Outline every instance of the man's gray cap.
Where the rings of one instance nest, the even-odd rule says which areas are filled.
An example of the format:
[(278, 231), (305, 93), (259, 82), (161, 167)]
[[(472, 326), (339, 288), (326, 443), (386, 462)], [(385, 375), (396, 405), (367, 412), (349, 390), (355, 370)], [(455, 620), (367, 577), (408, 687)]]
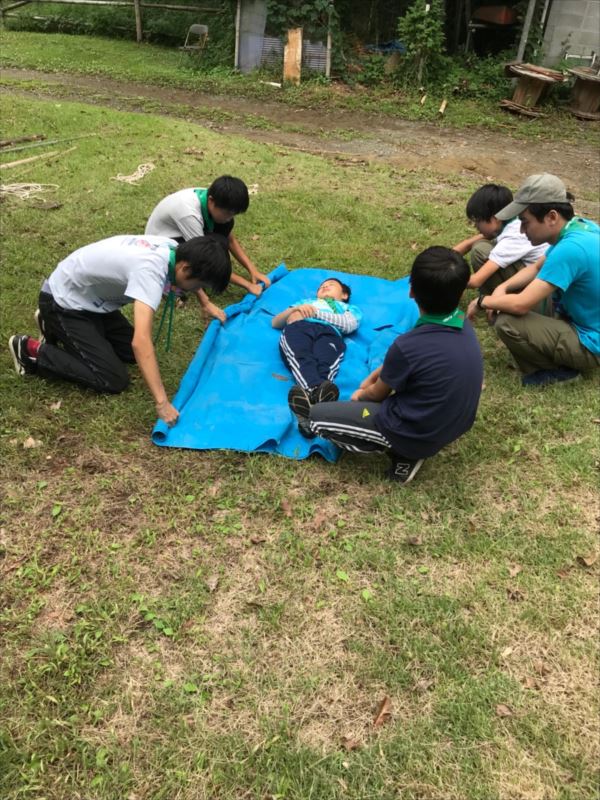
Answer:
[(515, 218), (531, 204), (564, 203), (570, 203), (565, 185), (557, 176), (547, 173), (543, 173), (529, 176), (520, 187), (514, 197), (514, 201), (494, 215), (498, 220), (505, 221)]

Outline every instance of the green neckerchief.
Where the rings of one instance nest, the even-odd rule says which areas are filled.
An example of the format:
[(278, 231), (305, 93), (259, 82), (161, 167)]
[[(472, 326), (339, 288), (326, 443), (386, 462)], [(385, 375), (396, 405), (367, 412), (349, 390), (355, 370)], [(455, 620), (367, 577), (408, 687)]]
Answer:
[(323, 298), (324, 302), (328, 304), (331, 309), (333, 313), (340, 313), (337, 305), (337, 301), (331, 298)]
[(425, 324), (434, 324), (462, 329), (464, 325), (465, 318), (465, 314), (457, 308), (449, 314), (429, 314), (425, 313), (420, 316), (415, 327)]
[(176, 295), (174, 290), (176, 285), (176, 274), (175, 270), (176, 262), (176, 247), (169, 245), (168, 279), (170, 284), (169, 291), (164, 304), (163, 311), (154, 341), (155, 345), (159, 340), (165, 319), (168, 311), (169, 317), (167, 331), (166, 347), (165, 348), (168, 353), (170, 346), (174, 311), (176, 299)]
[(592, 230), (588, 225), (586, 221), (582, 218), (573, 217), (562, 229), (558, 237), (556, 244), (565, 236), (568, 231), (574, 230), (583, 231), (587, 231)]
[(193, 189), (199, 201), (204, 225), (204, 230), (210, 233), (214, 230), (215, 223), (208, 210), (208, 189)]

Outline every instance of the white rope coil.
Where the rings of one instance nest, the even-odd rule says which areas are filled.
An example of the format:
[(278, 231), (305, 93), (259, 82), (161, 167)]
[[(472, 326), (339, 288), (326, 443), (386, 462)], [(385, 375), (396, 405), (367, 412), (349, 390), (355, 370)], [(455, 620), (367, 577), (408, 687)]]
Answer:
[(58, 189), (58, 185), (54, 184), (24, 183), (16, 183), (14, 184), (0, 184), (0, 197), (6, 197), (11, 196), (23, 200), (36, 196), (48, 190), (53, 190)]
[(115, 180), (126, 183), (133, 184), (142, 179), (147, 174), (155, 169), (155, 166), (152, 162), (139, 165), (134, 173), (130, 175), (125, 175), (119, 174), (115, 177), (112, 177), (111, 180)]

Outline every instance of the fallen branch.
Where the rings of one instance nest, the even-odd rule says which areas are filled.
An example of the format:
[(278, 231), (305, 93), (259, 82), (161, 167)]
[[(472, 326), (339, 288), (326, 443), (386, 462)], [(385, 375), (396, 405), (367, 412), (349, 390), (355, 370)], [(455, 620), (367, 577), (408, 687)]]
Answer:
[(17, 166), (35, 161), (64, 155), (76, 149), (76, 146), (64, 151), (52, 151), (52, 152), (30, 157), (28, 158), (2, 164), (0, 164), (0, 170), (11, 168)]
[(8, 147), (10, 145), (19, 143), (23, 142), (27, 142), (41, 140), (46, 139), (46, 136), (43, 134), (33, 134), (0, 141), (0, 148)]
[(32, 143), (26, 144), (16, 147), (12, 147), (2, 150), (2, 153), (15, 152), (27, 149), (43, 146), (47, 146), (83, 138), (87, 138), (97, 136), (97, 133), (91, 133), (87, 134), (83, 134), (59, 139), (47, 140), (45, 136), (40, 137), (46, 141), (36, 141)]

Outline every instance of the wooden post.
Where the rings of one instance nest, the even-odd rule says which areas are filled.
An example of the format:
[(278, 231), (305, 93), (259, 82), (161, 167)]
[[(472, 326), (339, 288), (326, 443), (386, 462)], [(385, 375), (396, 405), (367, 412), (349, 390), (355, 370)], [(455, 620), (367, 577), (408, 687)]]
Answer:
[(143, 35), (142, 30), (142, 17), (140, 4), (140, 0), (133, 0), (134, 4), (135, 19), (136, 31), (136, 39), (137, 43), (141, 43)]
[(516, 58), (516, 62), (522, 62), (529, 34), (536, 4), (536, 0), (529, 0), (529, 1), (523, 27), (520, 41)]
[(241, 0), (237, 0), (237, 5), (235, 23), (235, 41), (234, 64), (234, 69), (239, 69), (239, 59), (240, 37), (241, 8)]
[(328, 80), (331, 76), (332, 41), (332, 35), (331, 31), (332, 17), (334, 6), (333, 0), (329, 3), (328, 14), (327, 41), (326, 48), (326, 56), (325, 75)]
[(284, 49), (284, 69), (283, 80), (292, 82), (296, 84), (300, 84), (301, 72), (302, 44), (303, 32), (302, 27), (288, 30), (288, 39)]

